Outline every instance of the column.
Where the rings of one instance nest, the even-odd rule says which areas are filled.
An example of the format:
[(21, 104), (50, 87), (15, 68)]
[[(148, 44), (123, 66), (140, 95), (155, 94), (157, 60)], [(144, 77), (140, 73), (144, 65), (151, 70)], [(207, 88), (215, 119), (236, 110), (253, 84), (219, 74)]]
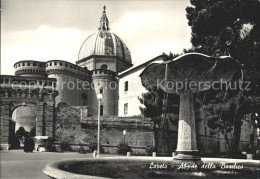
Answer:
[(0, 132), (1, 139), (1, 149), (4, 150), (8, 150), (10, 148), (9, 139), (9, 120), (11, 120), (11, 118), (9, 112), (9, 103), (7, 102), (2, 102), (1, 107), (1, 116), (0, 114), (1, 120), (0, 118), (1, 124), (0, 123), (1, 127), (1, 131), (0, 129), (1, 133)]
[(54, 123), (53, 124), (54, 116), (54, 104), (48, 103), (45, 106), (45, 113), (44, 111), (45, 117), (45, 128), (46, 136), (53, 137), (53, 133)]
[(195, 121), (194, 106), (193, 97), (193, 93), (189, 91), (185, 91), (185, 92), (180, 94), (180, 105), (179, 118), (178, 135), (178, 139), (177, 148), (176, 152), (179, 154), (174, 157), (174, 159), (185, 160), (198, 160), (200, 159), (199, 155), (199, 151), (197, 149), (196, 134)]
[(38, 102), (37, 106), (36, 119), (36, 136), (43, 136), (44, 134), (43, 135), (44, 129), (44, 123), (43, 125), (44, 119), (44, 111), (43, 106), (44, 108), (44, 103), (42, 102)]

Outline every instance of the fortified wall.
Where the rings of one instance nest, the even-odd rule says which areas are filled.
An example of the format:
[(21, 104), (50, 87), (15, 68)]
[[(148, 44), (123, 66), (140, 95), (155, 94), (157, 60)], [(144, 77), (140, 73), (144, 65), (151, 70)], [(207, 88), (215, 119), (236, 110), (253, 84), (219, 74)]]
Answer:
[[(103, 116), (101, 119), (101, 132), (100, 142), (106, 153), (116, 153), (117, 149), (117, 145), (121, 142), (125, 142), (132, 147), (133, 152), (138, 153), (145, 153), (145, 147), (148, 145), (154, 145), (153, 124), (150, 119), (144, 119), (132, 117), (133, 118), (127, 118), (109, 117)], [(87, 117), (87, 108), (82, 107), (74, 106), (64, 103), (60, 103), (56, 109), (56, 137), (60, 143), (63, 140), (69, 141), (72, 144), (78, 144), (79, 141), (84, 144), (89, 144), (90, 142), (97, 141), (97, 123), (98, 121), (96, 116), (92, 117)], [(123, 130), (126, 130), (126, 134), (123, 136)]]

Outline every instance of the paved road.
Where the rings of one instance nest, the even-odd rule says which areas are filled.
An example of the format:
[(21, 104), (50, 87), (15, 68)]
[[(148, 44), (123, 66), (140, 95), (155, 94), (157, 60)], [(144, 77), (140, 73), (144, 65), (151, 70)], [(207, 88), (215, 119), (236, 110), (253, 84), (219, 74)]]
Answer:
[(1, 169), (0, 174), (0, 178), (7, 179), (22, 179), (20, 178), (27, 179), (45, 179), (47, 178), (43, 172), (42, 171), (46, 164), (53, 161), (58, 160), (75, 158), (92, 157), (92, 154), (67, 153), (62, 153), (42, 152), (26, 153), (22, 150), (12, 150), (8, 151), (0, 151)]

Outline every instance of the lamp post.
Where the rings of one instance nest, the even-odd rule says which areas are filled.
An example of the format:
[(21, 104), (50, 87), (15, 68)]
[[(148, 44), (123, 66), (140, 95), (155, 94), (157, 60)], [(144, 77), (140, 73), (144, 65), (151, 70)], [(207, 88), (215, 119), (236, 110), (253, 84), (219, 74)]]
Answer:
[(100, 105), (102, 97), (103, 97), (102, 94), (98, 94), (97, 96), (98, 102), (98, 131), (97, 146), (97, 156), (101, 155), (100, 154)]

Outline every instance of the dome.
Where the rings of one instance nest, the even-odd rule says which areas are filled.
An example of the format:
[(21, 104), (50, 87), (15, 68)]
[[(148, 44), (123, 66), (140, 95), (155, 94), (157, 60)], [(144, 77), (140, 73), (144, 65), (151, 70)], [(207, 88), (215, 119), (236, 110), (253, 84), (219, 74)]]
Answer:
[(127, 47), (121, 39), (115, 34), (109, 31), (99, 30), (99, 31), (91, 35), (85, 40), (80, 49), (78, 57), (78, 61), (89, 56), (94, 55), (115, 56), (119, 57), (120, 59), (125, 60), (130, 63), (131, 63), (131, 57), (130, 52)]
[(100, 21), (100, 25), (99, 30), (95, 33), (89, 36), (83, 43), (79, 51), (78, 58), (78, 60), (80, 60), (93, 55), (112, 56), (117, 57), (122, 60), (124, 60), (130, 63), (131, 63), (131, 57), (129, 49), (127, 47), (121, 39), (115, 34), (109, 31), (109, 22), (107, 18), (105, 10), (105, 6), (104, 5), (104, 10)]

